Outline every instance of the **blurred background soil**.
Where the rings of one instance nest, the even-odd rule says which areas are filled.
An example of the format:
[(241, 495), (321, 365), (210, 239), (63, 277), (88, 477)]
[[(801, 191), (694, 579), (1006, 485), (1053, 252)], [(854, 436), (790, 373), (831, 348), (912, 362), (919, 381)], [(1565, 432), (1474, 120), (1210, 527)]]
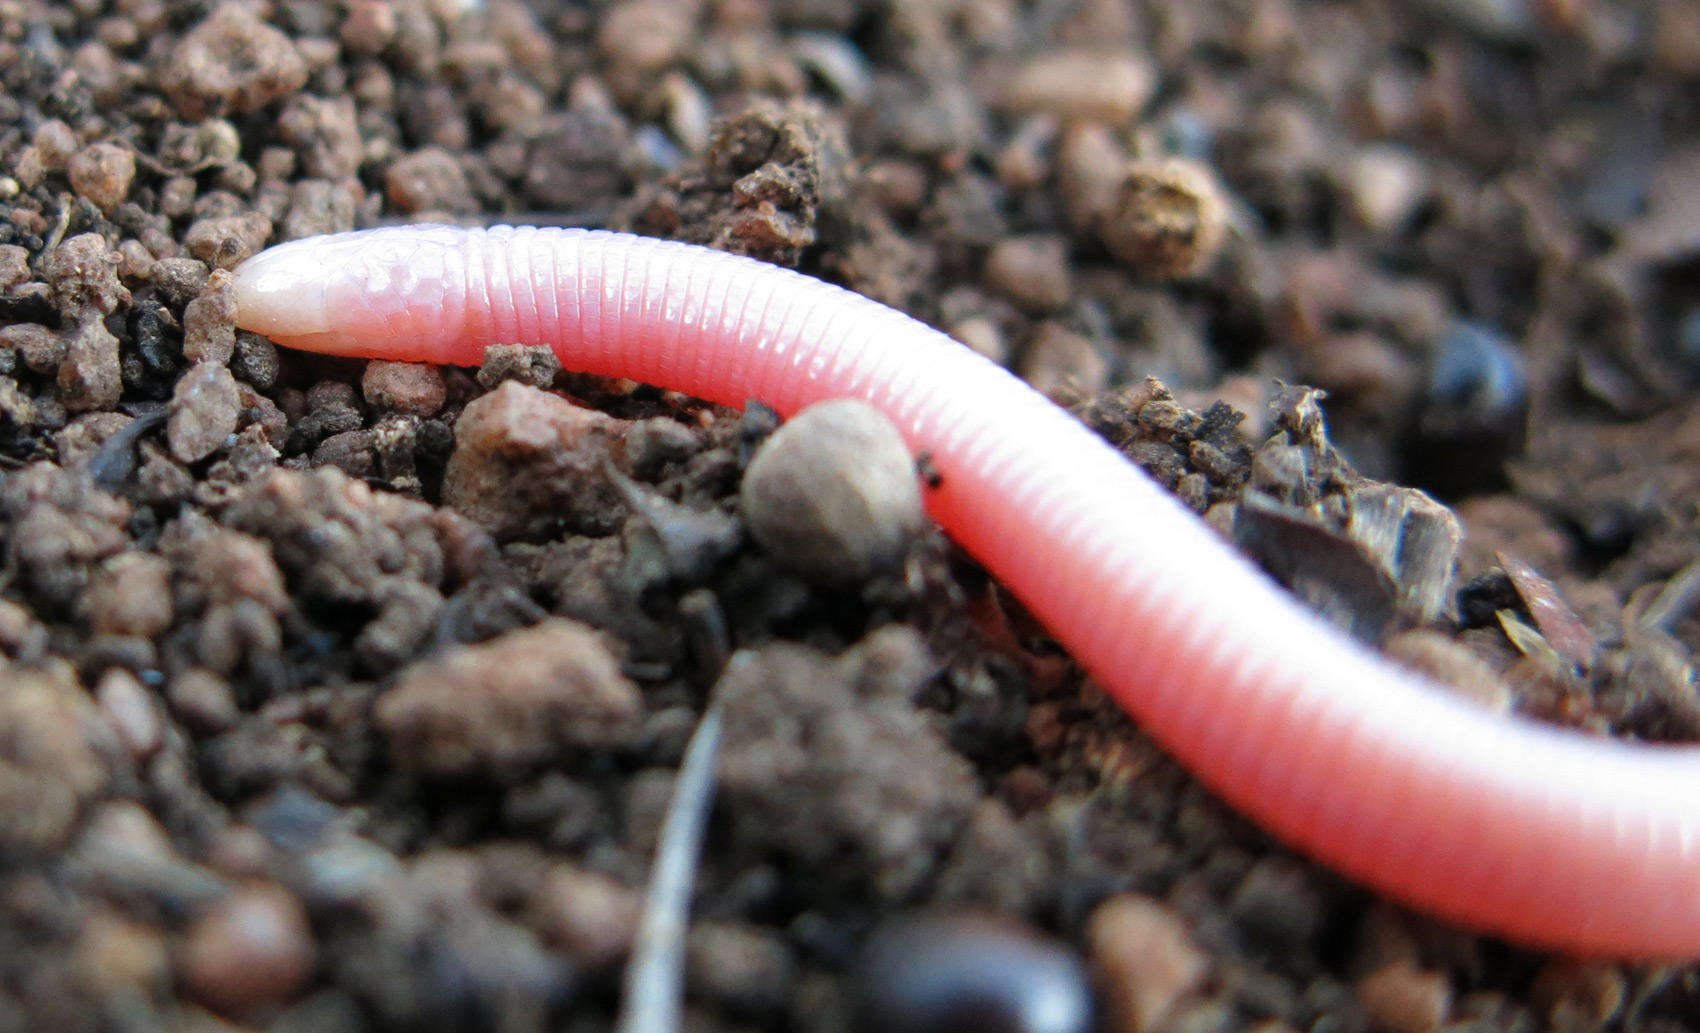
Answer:
[[(404, 220), (604, 226), (707, 243), (807, 271), (906, 310), (1015, 370), (1084, 418), (1345, 630), (1489, 706), (1598, 733), (1681, 742), (1700, 737), (1693, 669), (1700, 573), (1700, 4), (1693, 0), (700, 0), (616, 2), (0, 0), (0, 1032), (607, 1030), (679, 758), (711, 692), (726, 708), (725, 758), (686, 951), (687, 1030), (850, 1031), (893, 1000), (936, 1002), (946, 1018), (888, 1029), (1039, 1029), (955, 1015), (950, 982), (926, 983), (928, 965), (975, 957), (1007, 1016), (1050, 993), (1082, 994), (1066, 963), (1093, 966), (1102, 1029), (1125, 1033), (1691, 1030), (1700, 1027), (1700, 969), (1571, 964), (1409, 916), (1284, 850), (1218, 804), (1114, 711), (1031, 621), (936, 531), (900, 532), (901, 557), (851, 542), (849, 584), (756, 545), (746, 530), (787, 501), (739, 487), (774, 418), (570, 373), (533, 348), (501, 348), (477, 371), (310, 358), (234, 329), (228, 270), (271, 242)], [(898, 974), (855, 975), (868, 937), (902, 916), (945, 910), (998, 918), (901, 940)], [(799, 445), (807, 463), (857, 462), (819, 434)]]

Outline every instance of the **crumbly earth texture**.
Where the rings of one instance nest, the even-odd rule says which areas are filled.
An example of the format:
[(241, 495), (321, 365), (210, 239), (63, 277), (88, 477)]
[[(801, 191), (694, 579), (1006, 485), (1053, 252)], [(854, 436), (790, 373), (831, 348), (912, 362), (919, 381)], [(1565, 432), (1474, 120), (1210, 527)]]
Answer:
[[(686, 742), (711, 696), (724, 706), (726, 751), (685, 954), (688, 1030), (847, 1032), (858, 947), (890, 920), (942, 908), (985, 912), (1081, 954), (1098, 971), (1104, 1029), (1125, 1033), (1693, 1030), (1700, 1027), (1700, 969), (1567, 963), (1405, 914), (1281, 848), (1211, 798), (1112, 708), (1007, 595), (936, 532), (876, 527), (856, 540), (908, 542), (851, 583), (801, 578), (753, 543), (739, 482), (776, 419), (573, 373), (518, 341), (472, 371), (304, 357), (234, 328), (228, 269), (273, 241), (400, 220), (525, 221), (621, 228), (702, 242), (802, 269), (903, 308), (1012, 368), (1074, 411), (1332, 620), (1482, 704), (1593, 732), (1676, 742), (1700, 738), (1693, 655), (1700, 642), (1700, 290), (1700, 1), (956, 0), (861, 4), (845, 0), (450, 0), (0, 0), (0, 1031), (591, 1031), (611, 1028), (652, 854)], [(811, 470), (847, 461), (830, 438), (799, 445)]]

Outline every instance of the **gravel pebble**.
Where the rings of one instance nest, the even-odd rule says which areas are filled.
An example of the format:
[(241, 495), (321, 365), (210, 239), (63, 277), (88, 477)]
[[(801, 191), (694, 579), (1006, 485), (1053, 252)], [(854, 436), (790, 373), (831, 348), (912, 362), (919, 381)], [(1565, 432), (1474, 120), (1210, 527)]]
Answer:
[(128, 527), (132, 512), (130, 505), (95, 487), (83, 471), (70, 471), (42, 461), (8, 473), (0, 482), (0, 520), (11, 523), (7, 549), (22, 584), (39, 594), (50, 607), (69, 607), (85, 587), (95, 566), (129, 545)]
[(696, 26), (695, 5), (677, 0), (624, 0), (608, 9), (596, 42), (610, 69), (626, 76), (651, 73), (675, 62), (692, 40)]
[(440, 776), (505, 772), (554, 761), (570, 751), (610, 749), (631, 743), (641, 728), (643, 700), (599, 634), (576, 622), (555, 617), (531, 628), (511, 632), (486, 644), (468, 647), (410, 669), (375, 705), (377, 723), (389, 737), (392, 759), (402, 767)]
[(67, 349), (66, 339), (48, 327), (31, 323), (16, 323), (0, 328), (0, 348), (14, 351), (25, 366), (33, 371), (44, 374), (56, 372), (64, 361)]
[(1088, 949), (1103, 990), (1108, 1022), (1104, 1033), (1143, 1033), (1156, 1028), (1182, 998), (1198, 988), (1210, 971), (1209, 957), (1191, 940), (1183, 920), (1170, 909), (1151, 899), (1126, 893), (1106, 900), (1093, 912), (1086, 931)]
[(220, 450), (237, 428), (242, 410), (240, 389), (228, 367), (216, 362), (200, 362), (179, 379), (168, 407), (167, 440), (173, 456), (187, 465), (198, 462)]
[(0, 696), (0, 849), (15, 858), (45, 853), (62, 847), (73, 828), (79, 809), (105, 787), (109, 777), (101, 754), (110, 740), (101, 717), (70, 669), (60, 661), (43, 668), (16, 666), (0, 661), (0, 682), (6, 689)]
[(278, 349), (272, 342), (256, 334), (240, 330), (236, 335), (234, 349), (230, 364), (233, 375), (259, 391), (269, 391), (276, 385), (281, 369)]
[(314, 179), (335, 181), (348, 179), (358, 172), (364, 153), (354, 98), (348, 97), (327, 98), (305, 94), (291, 97), (278, 120), (278, 134), (298, 152), (301, 172)]
[(1032, 387), (1055, 400), (1066, 401), (1092, 397), (1103, 391), (1108, 384), (1110, 373), (1109, 362), (1092, 341), (1057, 322), (1047, 321), (1039, 325), (1023, 353), (1019, 369), (1021, 375)]
[(180, 256), (161, 259), (154, 267), (151, 279), (172, 306), (185, 306), (194, 300), (205, 288), (209, 280), (210, 272), (206, 264), (196, 259)]
[(249, 212), (245, 214), (202, 218), (190, 226), (184, 237), (184, 245), (192, 256), (215, 268), (230, 269), (259, 251), (264, 245), (272, 230), (270, 219), (258, 212)]
[(1142, 57), (1125, 51), (1105, 51), (1094, 48), (1055, 49), (1034, 58), (1017, 70), (1004, 92), (1004, 107), (1019, 113), (1044, 112), (1063, 120), (1097, 122), (1117, 127), (1129, 124), (1140, 114), (1156, 86), (1156, 73)]
[(1317, 937), (1325, 925), (1327, 913), (1317, 877), (1310, 869), (1288, 858), (1272, 855), (1255, 863), (1235, 889), (1230, 905), (1230, 911), (1241, 932), (1252, 946), (1276, 954), (1300, 952), (1313, 949)]
[(191, 362), (228, 363), (235, 351), (236, 339), (235, 323), (236, 307), (232, 275), (222, 268), (211, 273), (204, 287), (195, 298), (185, 305), (183, 317), (183, 356)]
[(363, 55), (376, 55), (396, 37), (398, 30), (397, 6), (389, 0), (349, 0), (348, 13), (339, 30), (340, 39), (351, 52)]
[(186, 991), (194, 999), (224, 1014), (238, 1016), (286, 1001), (305, 983), (315, 964), (316, 950), (307, 914), (301, 904), (285, 890), (274, 885), (260, 884), (239, 889), (195, 919), (188, 929), (178, 965)]
[(552, 349), (543, 345), (508, 344), (492, 346), (486, 350), (481, 364), (475, 374), (475, 379), (480, 386), (492, 390), (508, 380), (539, 389), (548, 389), (563, 369), (560, 359)]
[(951, 324), (949, 330), (950, 336), (990, 360), (1003, 366), (1009, 359), (1010, 346), (1006, 336), (995, 321), (989, 318), (972, 316)]
[(432, 212), (470, 212), (476, 210), (477, 204), (459, 160), (447, 150), (437, 147), (428, 147), (396, 160), (385, 173), (386, 196), (392, 205), (401, 213)]
[(152, 993), (169, 978), (170, 959), (164, 938), (157, 929), (106, 911), (98, 911), (85, 921), (73, 953), (73, 962), (81, 974), (93, 984), (114, 997)]
[(1550, 1027), (1555, 1030), (1595, 1030), (1611, 1024), (1623, 1010), (1629, 998), (1629, 983), (1623, 971), (1614, 965), (1561, 959), (1549, 962), (1538, 975), (1530, 994), (1546, 1011)]
[(365, 479), (374, 476), (376, 469), (376, 459), (373, 453), (375, 439), (372, 430), (358, 429), (330, 435), (320, 442), (311, 453), (311, 466), (315, 468), (324, 467), (334, 467), (357, 479)]
[(1453, 994), (1450, 978), (1444, 973), (1419, 969), (1407, 963), (1396, 962), (1380, 969), (1359, 980), (1356, 995), (1378, 1027), (1388, 1033), (1428, 1033), (1446, 1023), (1451, 1010)]
[(120, 743), (134, 759), (144, 760), (153, 755), (163, 746), (165, 733), (163, 717), (154, 696), (132, 674), (121, 668), (110, 668), (101, 677), (94, 694), (95, 700)]
[(361, 388), (366, 402), (377, 411), (410, 414), (423, 417), (433, 415), (443, 407), (447, 396), (447, 388), (440, 368), (430, 364), (381, 361), (370, 361), (362, 375)]
[(119, 357), (119, 342), (100, 319), (90, 318), (80, 323), (67, 339), (65, 357), (59, 368), (57, 378), (65, 407), (73, 412), (113, 408), (122, 394), (122, 378)]
[(183, 117), (193, 120), (212, 114), (253, 112), (277, 99), (297, 91), (307, 82), (308, 69), (299, 51), (285, 34), (261, 20), (253, 7), (227, 0), (185, 35), (164, 64), (161, 80), (167, 94)]
[(163, 559), (150, 553), (130, 552), (112, 558), (102, 565), (95, 575), (82, 604), (89, 627), (97, 633), (150, 638), (170, 627), (173, 617), (169, 564)]
[(56, 306), (66, 318), (81, 319), (91, 314), (110, 315), (121, 304), (130, 301), (130, 294), (118, 280), (118, 269), (122, 259), (118, 252), (109, 247), (104, 237), (94, 233), (84, 233), (68, 238), (41, 259), (38, 268), (40, 276), (50, 285)]
[(795, 965), (790, 946), (777, 933), (746, 926), (715, 922), (698, 922), (690, 931), (687, 939), (686, 976), (691, 995), (718, 1001), (745, 1015), (773, 1014), (783, 1003), (791, 987)]
[(1113, 255), (1137, 274), (1157, 279), (1184, 277), (1198, 273), (1213, 260), (1227, 235), (1228, 210), (1210, 168), (1184, 158), (1133, 161), (1126, 169), (1115, 196), (1099, 227), (1100, 238)]
[(1053, 311), (1067, 304), (1073, 293), (1067, 244), (1061, 237), (1052, 234), (1008, 238), (995, 245), (987, 256), (984, 273), (987, 286), (1027, 310), (1038, 313)]
[(21, 246), (10, 244), (0, 245), (0, 291), (6, 291), (29, 278), (28, 251)]
[(1058, 187), (1070, 226), (1081, 231), (1094, 230), (1112, 209), (1128, 163), (1128, 155), (1114, 134), (1102, 126), (1088, 123), (1070, 126), (1064, 133), (1058, 149), (1056, 164)]
[(836, 400), (813, 405), (788, 421), (762, 444), (745, 473), (739, 506), (752, 535), (774, 561), (813, 583), (832, 586), (855, 584), (898, 561), (923, 524), (922, 500), (914, 460), (897, 430), (885, 416), (867, 404), (852, 400)]
[(135, 154), (128, 148), (111, 142), (100, 142), (92, 145), (78, 152), (71, 160), (68, 173), (73, 190), (80, 196), (89, 200), (108, 215), (128, 196), (136, 171)]
[(1404, 146), (1389, 144), (1362, 148), (1356, 152), (1342, 174), (1355, 212), (1364, 225), (1377, 232), (1394, 232), (1409, 222), (1423, 198), (1427, 183), (1426, 171), (1412, 152)]
[(201, 668), (191, 668), (173, 677), (167, 684), (166, 697), (174, 715), (191, 729), (206, 734), (217, 734), (227, 731), (234, 726), (240, 715), (231, 686), (211, 671)]
[(280, 239), (297, 239), (309, 236), (354, 230), (363, 199), (362, 188), (350, 182), (337, 183), (326, 180), (304, 180), (295, 183), (290, 189), (280, 235)]
[(562, 948), (577, 965), (588, 971), (609, 972), (626, 956), (634, 940), (643, 905), (642, 894), (606, 876), (570, 865), (559, 865), (551, 869), (531, 899), (528, 915), (530, 924), (549, 942)]

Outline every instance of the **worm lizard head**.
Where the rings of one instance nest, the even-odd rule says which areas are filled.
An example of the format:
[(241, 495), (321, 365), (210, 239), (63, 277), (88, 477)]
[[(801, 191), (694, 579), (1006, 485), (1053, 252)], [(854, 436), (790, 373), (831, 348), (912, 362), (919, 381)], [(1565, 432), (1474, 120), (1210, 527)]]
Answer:
[(234, 274), (238, 326), (264, 335), (287, 347), (330, 353), (346, 353), (362, 342), (364, 354), (380, 350), (422, 360), (421, 342), (437, 338), (463, 318), (459, 298), (465, 281), (463, 250), (454, 245), (459, 236), (448, 227), (408, 227), (407, 232), (379, 229), (297, 240), (270, 248), (240, 264)]

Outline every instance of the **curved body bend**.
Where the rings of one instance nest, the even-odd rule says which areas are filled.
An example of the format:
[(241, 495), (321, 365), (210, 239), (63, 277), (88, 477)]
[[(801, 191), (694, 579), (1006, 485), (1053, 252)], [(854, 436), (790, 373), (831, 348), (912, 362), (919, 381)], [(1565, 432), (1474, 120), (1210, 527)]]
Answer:
[(787, 270), (693, 246), (597, 231), (509, 228), (402, 227), (296, 241), (264, 252), (237, 269), (238, 322), (287, 346), (354, 356), (475, 365), (492, 343), (548, 343), (569, 369), (635, 379), (734, 406), (758, 398), (786, 415), (825, 398), (856, 396), (883, 410), (943, 476), (928, 505), (943, 527), (1025, 603), (1113, 697), (1213, 790), (1286, 842), (1393, 899), (1447, 920), (1529, 945), (1581, 954), (1638, 959), (1700, 958), (1700, 750), (1603, 741), (1474, 708), (1354, 646), (1310, 615), (1093, 433), (1003, 370), (929, 327), (865, 298)]

